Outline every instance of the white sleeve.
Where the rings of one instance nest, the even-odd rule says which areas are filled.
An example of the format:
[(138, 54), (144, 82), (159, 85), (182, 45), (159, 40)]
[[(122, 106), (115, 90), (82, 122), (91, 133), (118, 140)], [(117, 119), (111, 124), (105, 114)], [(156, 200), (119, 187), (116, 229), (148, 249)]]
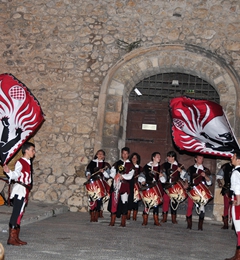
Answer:
[(86, 178), (88, 175), (91, 175), (90, 171), (88, 170), (86, 170), (85, 174)]
[(104, 177), (108, 179), (110, 176), (110, 170), (108, 169), (103, 172)]
[(205, 178), (206, 183), (208, 186), (212, 185), (212, 175), (211, 175), (207, 177), (209, 177), (211, 179), (208, 181), (207, 182)]
[(138, 177), (138, 182), (142, 183), (141, 184), (146, 181), (146, 178), (145, 178), (141, 176)]
[(211, 179), (210, 181), (206, 181), (206, 183), (209, 187), (212, 183)]
[(224, 175), (224, 172), (222, 168), (218, 171), (218, 172), (216, 176), (216, 180), (221, 179), (219, 180), (223, 179)]
[(146, 175), (145, 177), (144, 173), (140, 173), (138, 179), (138, 183), (139, 181), (142, 185), (143, 182), (146, 182)]
[(240, 195), (240, 172), (238, 170), (234, 170), (231, 177), (231, 190), (233, 190), (235, 194), (236, 195)]
[(166, 176), (165, 172), (164, 174), (163, 172), (163, 176), (159, 178), (161, 182), (161, 183), (165, 183), (167, 179)]
[(112, 167), (110, 171), (110, 175), (109, 176), (114, 179), (115, 175), (116, 175), (116, 171), (115, 167)]
[(134, 174), (134, 169), (132, 169), (128, 174), (124, 174), (122, 175), (123, 179), (127, 180), (131, 180)]
[(9, 173), (5, 173), (9, 176), (9, 181), (13, 180), (17, 180), (21, 175), (22, 167), (22, 165), (18, 160), (15, 165), (15, 167), (14, 171), (11, 171), (10, 169)]
[(182, 169), (184, 170), (181, 170), (180, 174), (180, 178), (185, 181), (187, 178), (187, 174), (186, 170)]

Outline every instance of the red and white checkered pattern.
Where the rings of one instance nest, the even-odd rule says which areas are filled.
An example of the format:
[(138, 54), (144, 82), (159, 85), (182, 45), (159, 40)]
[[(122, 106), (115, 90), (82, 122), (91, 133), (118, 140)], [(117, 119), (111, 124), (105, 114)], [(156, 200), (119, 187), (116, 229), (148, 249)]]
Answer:
[(25, 92), (22, 87), (16, 85), (12, 87), (11, 87), (9, 91), (9, 93), (11, 97), (12, 98), (18, 100), (24, 100), (25, 98)]

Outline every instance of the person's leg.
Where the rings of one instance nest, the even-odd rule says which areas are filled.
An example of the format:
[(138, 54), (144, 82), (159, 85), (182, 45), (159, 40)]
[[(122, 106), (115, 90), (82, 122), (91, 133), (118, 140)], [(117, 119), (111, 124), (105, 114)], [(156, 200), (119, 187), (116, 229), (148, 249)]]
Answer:
[(98, 220), (100, 213), (102, 205), (102, 199), (98, 199), (96, 202), (96, 206), (94, 218), (94, 222), (98, 222)]
[(171, 201), (171, 206), (170, 204), (171, 209), (171, 213), (172, 221), (173, 224), (177, 224), (178, 223), (176, 219), (177, 215), (177, 212), (178, 202), (174, 201)]
[(148, 215), (149, 209), (147, 209), (145, 208), (142, 215), (143, 219), (142, 225), (145, 226), (148, 224)]
[(90, 222), (95, 222), (95, 213), (97, 205), (97, 201), (92, 201), (90, 198), (90, 204), (89, 202), (90, 210)]
[(234, 224), (235, 226), (237, 237), (237, 245), (236, 249), (235, 260), (240, 260), (240, 206), (234, 206), (235, 210)]
[(222, 225), (221, 229), (228, 229), (228, 215), (230, 203), (229, 197), (228, 197), (226, 193), (223, 197), (224, 203), (224, 209), (222, 218), (223, 222), (223, 227)]
[(188, 197), (188, 203), (186, 216), (187, 224), (187, 229), (192, 229), (192, 211), (194, 203), (192, 199)]
[(124, 227), (126, 226), (126, 222), (128, 210), (128, 195), (126, 191), (125, 193), (121, 194), (122, 208), (123, 206), (122, 211), (122, 215), (121, 222), (120, 226)]
[(22, 218), (20, 217), (24, 202), (24, 198), (23, 198), (20, 200), (19, 200), (17, 195), (15, 195), (13, 205), (13, 209), (12, 214), (10, 218), (9, 225), (9, 237), (7, 241), (8, 246), (9, 245), (13, 245), (18, 246), (22, 244), (18, 241), (18, 221)]
[(226, 258), (225, 260), (240, 260), (240, 220), (236, 220), (236, 211), (239, 211), (237, 210), (239, 209), (236, 210), (236, 206), (232, 206), (232, 217), (233, 223), (235, 227), (237, 236), (237, 244), (235, 254), (234, 256), (230, 258)]
[(168, 195), (164, 192), (163, 197), (162, 213), (162, 218), (161, 222), (163, 223), (167, 222), (167, 218), (169, 206), (170, 204), (170, 199)]
[(159, 222), (159, 215), (158, 217), (159, 211), (159, 206), (155, 206), (153, 209), (153, 215), (154, 221), (154, 225), (158, 226), (162, 226), (161, 225)]
[(108, 209), (111, 213), (111, 220), (109, 224), (109, 226), (114, 226), (115, 224), (116, 218), (117, 208), (119, 196), (119, 194), (117, 198), (116, 195), (113, 191), (110, 196), (109, 204), (108, 205)]
[(198, 230), (203, 230), (203, 223), (205, 215), (204, 211), (201, 210), (200, 212), (198, 226)]
[(138, 206), (138, 202), (134, 202), (133, 205), (133, 220), (136, 221), (137, 220)]
[(17, 239), (18, 243), (20, 243), (22, 245), (26, 245), (27, 243), (28, 242), (22, 241), (19, 237), (20, 229), (20, 225), (18, 225), (16, 226), (17, 232)]

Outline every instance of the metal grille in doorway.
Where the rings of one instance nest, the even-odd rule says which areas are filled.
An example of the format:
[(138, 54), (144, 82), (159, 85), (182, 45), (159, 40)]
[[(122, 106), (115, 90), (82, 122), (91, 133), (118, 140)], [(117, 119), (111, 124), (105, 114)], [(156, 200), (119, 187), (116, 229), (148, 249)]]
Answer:
[(129, 100), (146, 101), (168, 101), (175, 97), (182, 96), (186, 96), (198, 99), (204, 99), (213, 101), (217, 103), (220, 102), (218, 93), (211, 84), (196, 76), (191, 75), (182, 73), (162, 73), (146, 78), (137, 84), (130, 94)]

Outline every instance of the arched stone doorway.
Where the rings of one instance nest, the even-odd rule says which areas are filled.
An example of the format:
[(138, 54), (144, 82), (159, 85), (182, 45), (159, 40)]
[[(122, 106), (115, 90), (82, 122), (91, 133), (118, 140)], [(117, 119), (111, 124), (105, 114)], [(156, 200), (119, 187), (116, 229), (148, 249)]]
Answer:
[[(158, 74), (145, 78), (134, 87), (130, 93), (129, 98), (126, 135), (126, 146), (130, 147), (131, 152), (137, 152), (141, 151), (141, 163), (144, 165), (149, 162), (151, 153), (157, 151), (161, 153), (163, 162), (168, 151), (172, 150), (176, 150), (178, 160), (185, 165), (185, 167), (192, 165), (193, 161), (192, 155), (187, 157), (185, 151), (179, 151), (172, 141), (171, 130), (171, 116), (169, 110), (169, 103), (171, 99), (181, 96), (187, 96), (190, 98), (194, 98), (207, 100), (215, 102), (219, 104), (220, 100), (218, 92), (210, 84), (199, 77), (183, 73), (175, 73), (171, 72)], [(206, 165), (207, 161), (205, 159), (205, 166), (209, 168), (214, 173), (216, 169), (216, 161), (208, 160), (208, 165)]]
[(103, 148), (106, 152), (108, 161), (113, 162), (118, 159), (120, 149), (125, 146), (126, 138), (126, 126), (129, 97), (130, 93), (137, 83), (147, 77), (161, 73), (179, 72), (197, 76), (210, 83), (216, 90), (219, 94), (220, 102), (226, 113), (228, 119), (238, 140), (240, 135), (238, 126), (239, 118), (239, 78), (234, 69), (221, 58), (214, 54), (199, 47), (191, 45), (163, 45), (137, 49), (126, 55), (116, 64), (110, 69), (101, 87), (99, 102), (97, 122), (98, 129), (96, 133), (95, 150)]
[[(188, 97), (213, 101), (219, 104), (220, 100), (218, 92), (207, 82), (197, 76), (181, 73), (175, 73), (163, 73), (151, 76), (144, 79), (135, 86), (130, 93), (129, 98), (127, 122), (126, 135), (126, 144), (130, 149), (131, 152), (138, 152), (141, 157), (141, 165), (143, 166), (149, 162), (151, 154), (156, 151), (160, 152), (161, 156), (161, 163), (164, 163), (166, 156), (169, 151), (175, 151), (177, 155), (177, 159), (184, 167), (186, 169), (194, 163), (193, 155), (184, 151), (180, 151), (175, 145), (172, 139), (171, 130), (171, 117), (169, 109), (169, 103), (172, 98), (178, 97), (183, 95)], [(204, 161), (204, 166), (210, 169), (211, 173), (216, 173), (216, 159), (210, 156), (208, 157), (205, 156)], [(206, 211), (208, 215), (212, 215), (213, 209), (213, 200), (211, 200), (206, 207)], [(209, 188), (213, 195), (214, 194), (215, 188), (215, 176), (212, 177), (213, 184)], [(186, 201), (180, 205), (181, 211), (186, 211), (187, 201)]]

